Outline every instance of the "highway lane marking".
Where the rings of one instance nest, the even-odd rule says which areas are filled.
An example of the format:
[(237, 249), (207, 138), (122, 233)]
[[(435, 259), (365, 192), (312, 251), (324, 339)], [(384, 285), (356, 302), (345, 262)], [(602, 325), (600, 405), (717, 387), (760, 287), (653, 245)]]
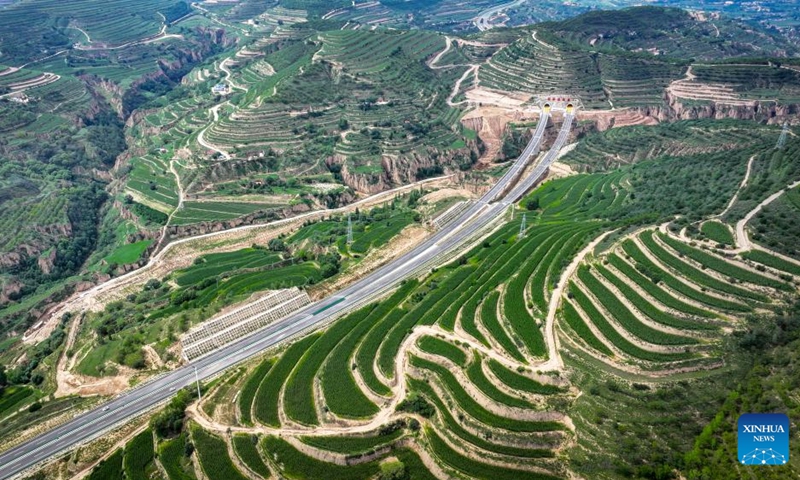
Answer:
[[(10, 465), (17, 463), (42, 449), (52, 445), (52, 444), (61, 440), (66, 432), (59, 434), (58, 430), (54, 430), (49, 433), (56, 436), (55, 438), (41, 445), (35, 449), (16, 457), (16, 459), (7, 464)], [(110, 409), (104, 414), (97, 418), (92, 419), (73, 430), (73, 432), (77, 432), (83, 430), (87, 427), (93, 425), (111, 415), (121, 411), (121, 407), (125, 407), (127, 405), (122, 405), (118, 407), (111, 408), (111, 405), (106, 405)], [(162, 391), (165, 387), (170, 387), (186, 378), (180, 375), (177, 379), (172, 381), (157, 389), (154, 393)], [(141, 395), (138, 400), (135, 400), (131, 403), (139, 403), (142, 399), (146, 399), (148, 395)], [(86, 413), (87, 416), (97, 412), (102, 412), (104, 411), (95, 409)], [(70, 424), (64, 424), (60, 428), (67, 428)], [(119, 400), (120, 399), (116, 399), (111, 402)]]

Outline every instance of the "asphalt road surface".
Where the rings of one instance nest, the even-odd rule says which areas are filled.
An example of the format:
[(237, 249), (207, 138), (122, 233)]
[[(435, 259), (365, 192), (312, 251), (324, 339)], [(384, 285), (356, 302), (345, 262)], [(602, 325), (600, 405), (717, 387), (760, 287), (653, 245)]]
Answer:
[(322, 324), (343, 311), (366, 304), (393, 287), (419, 269), (425, 267), (472, 238), (530, 188), (548, 168), (566, 141), (574, 116), (567, 114), (556, 142), (531, 174), (518, 183), (500, 202), (491, 203), (509, 188), (538, 153), (549, 115), (542, 114), (532, 139), (515, 163), (493, 188), (455, 219), (416, 248), (332, 296), (303, 308), (291, 315), (221, 349), (195, 360), (190, 364), (155, 378), (103, 404), (0, 455), (0, 479), (10, 478), (41, 462), (100, 436), (109, 429), (145, 412), (168, 399), (179, 389), (192, 384), (196, 376), (201, 380), (215, 375), (294, 335)]

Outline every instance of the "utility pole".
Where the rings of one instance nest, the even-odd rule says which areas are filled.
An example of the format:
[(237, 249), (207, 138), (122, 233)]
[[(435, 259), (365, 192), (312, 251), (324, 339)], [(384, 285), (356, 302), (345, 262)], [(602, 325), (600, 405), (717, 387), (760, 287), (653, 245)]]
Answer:
[(352, 244), (353, 240), (352, 222), (350, 214), (348, 214), (347, 236), (347, 243), (348, 245)]
[(198, 401), (202, 401), (201, 392), (199, 381), (199, 379), (196, 366), (194, 366), (194, 371), (196, 380), (196, 384), (198, 397)]
[(789, 126), (788, 122), (785, 122), (776, 146), (776, 149), (781, 149), (784, 147), (786, 140), (787, 135), (789, 130)]
[(524, 238), (525, 237), (526, 225), (526, 215), (527, 214), (523, 213), (522, 221), (520, 225), (519, 239), (520, 238)]

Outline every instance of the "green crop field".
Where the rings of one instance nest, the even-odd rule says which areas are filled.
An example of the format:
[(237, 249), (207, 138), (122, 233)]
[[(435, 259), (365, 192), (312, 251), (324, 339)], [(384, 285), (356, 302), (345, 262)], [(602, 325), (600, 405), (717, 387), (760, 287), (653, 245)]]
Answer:
[(255, 473), (265, 478), (270, 477), (270, 470), (258, 452), (257, 445), (258, 440), (257, 436), (245, 435), (240, 434), (232, 436), (232, 442), (236, 453), (247, 466)]
[(278, 396), (281, 388), (297, 363), (307, 350), (317, 340), (318, 336), (309, 336), (291, 346), (262, 380), (253, 403), (253, 415), (257, 421), (267, 425), (279, 426), (280, 422), (278, 414), (279, 404)]
[(747, 259), (773, 268), (777, 270), (787, 272), (796, 275), (800, 275), (800, 265), (788, 261), (760, 250), (754, 250), (745, 252), (741, 255)]
[(619, 290), (638, 310), (654, 321), (672, 327), (680, 329), (706, 329), (713, 328), (701, 323), (697, 323), (684, 320), (679, 317), (671, 316), (651, 303), (643, 297), (632, 287), (601, 265), (596, 265), (597, 271)]
[(9, 413), (33, 396), (35, 392), (32, 388), (22, 387), (8, 387), (3, 390), (2, 394), (0, 394), (0, 415), (5, 415)]
[(563, 306), (562, 317), (565, 321), (578, 337), (588, 345), (599, 352), (609, 356), (614, 354), (593, 332), (587, 325), (587, 324), (580, 316), (573, 305), (567, 301)]
[(118, 449), (109, 457), (99, 463), (92, 471), (88, 478), (92, 480), (121, 480), (125, 478), (123, 474), (123, 453), (122, 449)]
[(153, 433), (151, 429), (146, 429), (125, 446), (123, 465), (125, 474), (125, 478), (133, 480), (145, 480), (151, 477), (148, 472), (152, 473), (156, 468), (153, 463), (154, 456)]
[(192, 428), (192, 439), (196, 449), (200, 463), (205, 474), (212, 480), (220, 480), (224, 479), (235, 480), (244, 480), (248, 478), (241, 473), (234, 465), (228, 455), (227, 446), (225, 441), (213, 435), (206, 433), (203, 429), (197, 428)]
[(486, 409), (469, 394), (452, 374), (441, 365), (413, 356), (410, 363), (417, 368), (429, 370), (437, 375), (459, 406), (471, 417), (484, 424), (512, 431), (523, 432), (536, 432), (560, 430), (566, 428), (561, 423), (549, 421), (528, 421), (516, 420), (500, 416)]
[[(187, 433), (182, 433), (179, 437), (164, 442), (160, 444), (158, 449), (159, 461), (166, 472), (169, 480), (191, 480), (195, 478), (193, 470), (188, 470), (185, 461), (185, 444)], [(191, 468), (191, 464), (188, 464), (189, 468)]]
[(374, 309), (338, 343), (330, 354), (322, 370), (320, 384), (326, 403), (326, 407), (333, 413), (345, 418), (358, 418), (369, 417), (378, 412), (377, 406), (364, 395), (354, 378), (351, 357), (355, 349), (374, 323), (385, 319), (394, 308), (417, 286), (413, 283), (408, 282), (388, 299)]
[[(287, 381), (284, 393), (286, 412), (288, 417), (300, 423), (308, 425), (315, 425), (319, 423), (315, 406), (313, 381), (315, 375), (322, 365), (326, 358), (351, 330), (364, 322), (370, 313), (371, 307), (365, 307), (337, 323), (308, 349), (292, 372)], [(351, 408), (351, 415), (365, 416), (378, 410), (367, 398), (360, 399), (353, 399), (353, 404), (347, 405)], [(358, 405), (360, 400), (363, 405)]]
[(458, 366), (464, 368), (467, 363), (467, 357), (463, 350), (449, 342), (435, 337), (427, 336), (423, 336), (418, 341), (418, 345), (421, 350), (428, 353), (441, 356), (448, 359)]
[(378, 473), (379, 469), (375, 463), (367, 463), (349, 467), (340, 466), (317, 460), (302, 453), (280, 438), (271, 436), (263, 438), (263, 448), (274, 457), (276, 463), (282, 466), (281, 473), (291, 478), (302, 478), (306, 479), (323, 478), (334, 480), (344, 480), (354, 478), (368, 478)]
[(321, 449), (339, 453), (354, 454), (371, 451), (396, 440), (402, 436), (403, 430), (397, 430), (391, 433), (372, 437), (304, 437), (300, 440), (307, 444)]
[(647, 277), (617, 255), (612, 254), (607, 257), (611, 265), (629, 279), (659, 302), (675, 311), (706, 318), (712, 318), (715, 316), (707, 310), (693, 306), (677, 298), (659, 286), (657, 281)]
[(515, 479), (546, 480), (558, 478), (553, 476), (539, 473), (494, 467), (488, 465), (484, 463), (476, 461), (462, 455), (455, 451), (432, 430), (427, 430), (426, 436), (434, 453), (441, 461), (466, 474), (472, 478), (495, 479)]
[(665, 362), (676, 361), (691, 358), (694, 356), (687, 353), (665, 353), (655, 352), (641, 348), (628, 340), (623, 336), (610, 324), (608, 320), (597, 308), (593, 303), (590, 297), (576, 285), (571, 283), (570, 286), (570, 292), (574, 297), (577, 305), (582, 309), (595, 325), (598, 329), (613, 345), (626, 354), (638, 359), (654, 362)]
[(789, 290), (790, 288), (786, 283), (766, 277), (737, 266), (721, 258), (703, 251), (681, 243), (665, 235), (658, 235), (664, 242), (681, 254), (686, 256), (698, 262), (703, 266), (711, 269), (735, 279), (754, 284), (769, 287), (780, 290)]
[(110, 263), (120, 264), (124, 265), (133, 263), (139, 260), (144, 252), (153, 242), (152, 240), (143, 240), (141, 241), (122, 246), (118, 248), (110, 255), (105, 260)]
[(266, 376), (274, 364), (274, 359), (268, 358), (261, 362), (256, 368), (241, 389), (238, 401), (240, 416), (240, 420), (243, 424), (248, 425), (252, 423), (252, 414), (254, 398), (262, 381)]
[[(760, 294), (732, 285), (728, 282), (720, 280), (702, 271), (702, 267), (698, 268), (692, 265), (672, 254), (659, 244), (656, 241), (652, 231), (641, 234), (642, 243), (661, 261), (690, 278), (694, 280), (699, 284), (712, 288), (724, 293), (759, 301), (767, 301), (766, 297)], [(697, 251), (687, 245), (682, 245), (681, 248), (685, 248), (688, 251)]]
[(720, 222), (712, 221), (708, 221), (703, 224), (700, 231), (709, 239), (720, 244), (727, 245), (734, 245), (734, 240), (733, 235), (729, 227)]
[(280, 256), (276, 253), (261, 249), (248, 248), (232, 252), (204, 255), (195, 260), (194, 265), (184, 270), (177, 272), (177, 281), (179, 285), (190, 285), (199, 283), (208, 278), (212, 278), (223, 273), (229, 274), (238, 270), (249, 269), (257, 269), (274, 264), (280, 261)]
[[(640, 272), (650, 277), (651, 280), (657, 283), (662, 282), (671, 289), (683, 295), (687, 298), (698, 301), (710, 307), (733, 311), (742, 311), (746, 312), (752, 310), (747, 305), (729, 301), (716, 296), (709, 295), (703, 291), (703, 287), (693, 287), (686, 283), (676, 279), (672, 272), (663, 269), (654, 263), (642, 251), (638, 246), (631, 241), (627, 241), (623, 243), (623, 250), (635, 262)], [(683, 272), (692, 274), (688, 278), (694, 280), (694, 277), (703, 278), (693, 270), (688, 270), (688, 266)]]
[(600, 303), (624, 328), (640, 339), (650, 343), (668, 345), (685, 345), (695, 343), (693, 339), (666, 334), (643, 323), (629, 310), (623, 304), (588, 268), (579, 268), (578, 277), (587, 289)]
[(501, 404), (521, 408), (530, 408), (532, 404), (515, 396), (510, 395), (501, 390), (491, 382), (482, 369), (482, 361), (479, 359), (472, 362), (466, 370), (467, 376), (476, 387), (490, 398)]

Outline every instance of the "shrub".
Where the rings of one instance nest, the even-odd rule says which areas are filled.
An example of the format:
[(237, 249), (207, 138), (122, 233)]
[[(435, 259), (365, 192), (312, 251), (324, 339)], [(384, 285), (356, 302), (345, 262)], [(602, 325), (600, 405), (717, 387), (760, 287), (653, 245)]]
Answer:
[(422, 397), (417, 394), (412, 392), (409, 396), (397, 405), (396, 411), (401, 411), (418, 414), (425, 418), (431, 418), (436, 412), (434, 407)]

